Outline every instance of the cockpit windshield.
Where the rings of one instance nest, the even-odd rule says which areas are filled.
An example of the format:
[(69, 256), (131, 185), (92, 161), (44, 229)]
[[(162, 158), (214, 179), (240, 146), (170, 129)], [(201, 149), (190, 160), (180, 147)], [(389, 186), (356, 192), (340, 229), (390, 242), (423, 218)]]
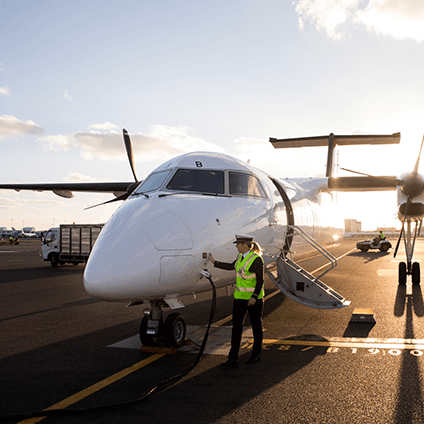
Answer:
[(186, 191), (199, 192), (211, 194), (224, 194), (224, 171), (208, 170), (184, 169), (179, 169), (175, 174), (167, 186), (167, 189), (171, 190)]
[(164, 170), (166, 171), (162, 171), (155, 173), (151, 174), (147, 179), (143, 181), (133, 193), (134, 194), (139, 194), (152, 191), (158, 190), (161, 186), (168, 175), (170, 171), (168, 170)]

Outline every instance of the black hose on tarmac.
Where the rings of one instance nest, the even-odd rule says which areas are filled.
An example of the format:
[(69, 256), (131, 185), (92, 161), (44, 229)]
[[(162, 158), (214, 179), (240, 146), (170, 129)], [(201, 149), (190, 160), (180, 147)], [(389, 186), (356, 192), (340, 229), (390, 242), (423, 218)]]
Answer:
[(212, 280), (211, 276), (207, 271), (206, 273), (202, 273), (209, 281), (212, 287), (213, 294), (212, 298), (210, 316), (208, 326), (198, 353), (193, 364), (180, 373), (170, 378), (164, 380), (149, 389), (138, 398), (131, 401), (115, 404), (79, 409), (55, 409), (40, 411), (19, 414), (9, 415), (0, 415), (0, 421), (2, 422), (22, 420), (38, 417), (53, 417), (79, 415), (93, 413), (107, 412), (122, 409), (136, 405), (140, 403), (149, 396), (163, 388), (179, 380), (193, 370), (198, 364), (204, 352), (215, 312), (216, 308), (216, 287)]

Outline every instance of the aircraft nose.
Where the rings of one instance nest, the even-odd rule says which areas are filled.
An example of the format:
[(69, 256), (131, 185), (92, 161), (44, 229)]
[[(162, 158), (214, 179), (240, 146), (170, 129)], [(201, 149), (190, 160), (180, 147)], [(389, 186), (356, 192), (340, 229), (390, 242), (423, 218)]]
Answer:
[(148, 290), (149, 286), (158, 282), (160, 275), (160, 269), (158, 252), (150, 241), (141, 234), (136, 241), (130, 237), (124, 237), (116, 234), (112, 236), (106, 235), (99, 240), (91, 254), (84, 273), (84, 287), (88, 294), (100, 300), (113, 301), (122, 301), (130, 299), (140, 299)]

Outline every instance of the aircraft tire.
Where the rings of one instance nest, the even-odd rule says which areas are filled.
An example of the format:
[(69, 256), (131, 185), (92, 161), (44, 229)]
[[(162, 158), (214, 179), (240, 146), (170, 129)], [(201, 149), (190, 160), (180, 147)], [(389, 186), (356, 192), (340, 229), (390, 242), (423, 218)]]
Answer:
[(165, 345), (170, 347), (179, 348), (185, 344), (186, 336), (186, 324), (183, 315), (176, 313), (172, 313), (166, 318), (162, 329), (164, 340)]
[(401, 262), (399, 263), (398, 272), (399, 270), (398, 275), (399, 285), (406, 285), (407, 277), (406, 267), (406, 263), (405, 262)]
[(140, 324), (139, 334), (140, 340), (143, 346), (157, 346), (161, 343), (162, 339), (162, 335), (160, 329), (158, 334), (156, 335), (147, 334), (147, 327), (149, 318), (146, 316), (144, 316)]
[(412, 265), (412, 281), (413, 285), (420, 285), (420, 265), (418, 262), (414, 262)]

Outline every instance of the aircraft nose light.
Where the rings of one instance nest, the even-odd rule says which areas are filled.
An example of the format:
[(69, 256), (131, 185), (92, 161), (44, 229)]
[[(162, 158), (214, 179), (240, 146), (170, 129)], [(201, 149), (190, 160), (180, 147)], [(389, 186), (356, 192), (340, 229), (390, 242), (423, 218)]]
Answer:
[(110, 235), (103, 237), (90, 257), (84, 273), (84, 287), (88, 294), (101, 300), (120, 301), (136, 298), (141, 298), (150, 285), (159, 282), (160, 268), (158, 252), (147, 238), (140, 234), (137, 240), (127, 237)]

